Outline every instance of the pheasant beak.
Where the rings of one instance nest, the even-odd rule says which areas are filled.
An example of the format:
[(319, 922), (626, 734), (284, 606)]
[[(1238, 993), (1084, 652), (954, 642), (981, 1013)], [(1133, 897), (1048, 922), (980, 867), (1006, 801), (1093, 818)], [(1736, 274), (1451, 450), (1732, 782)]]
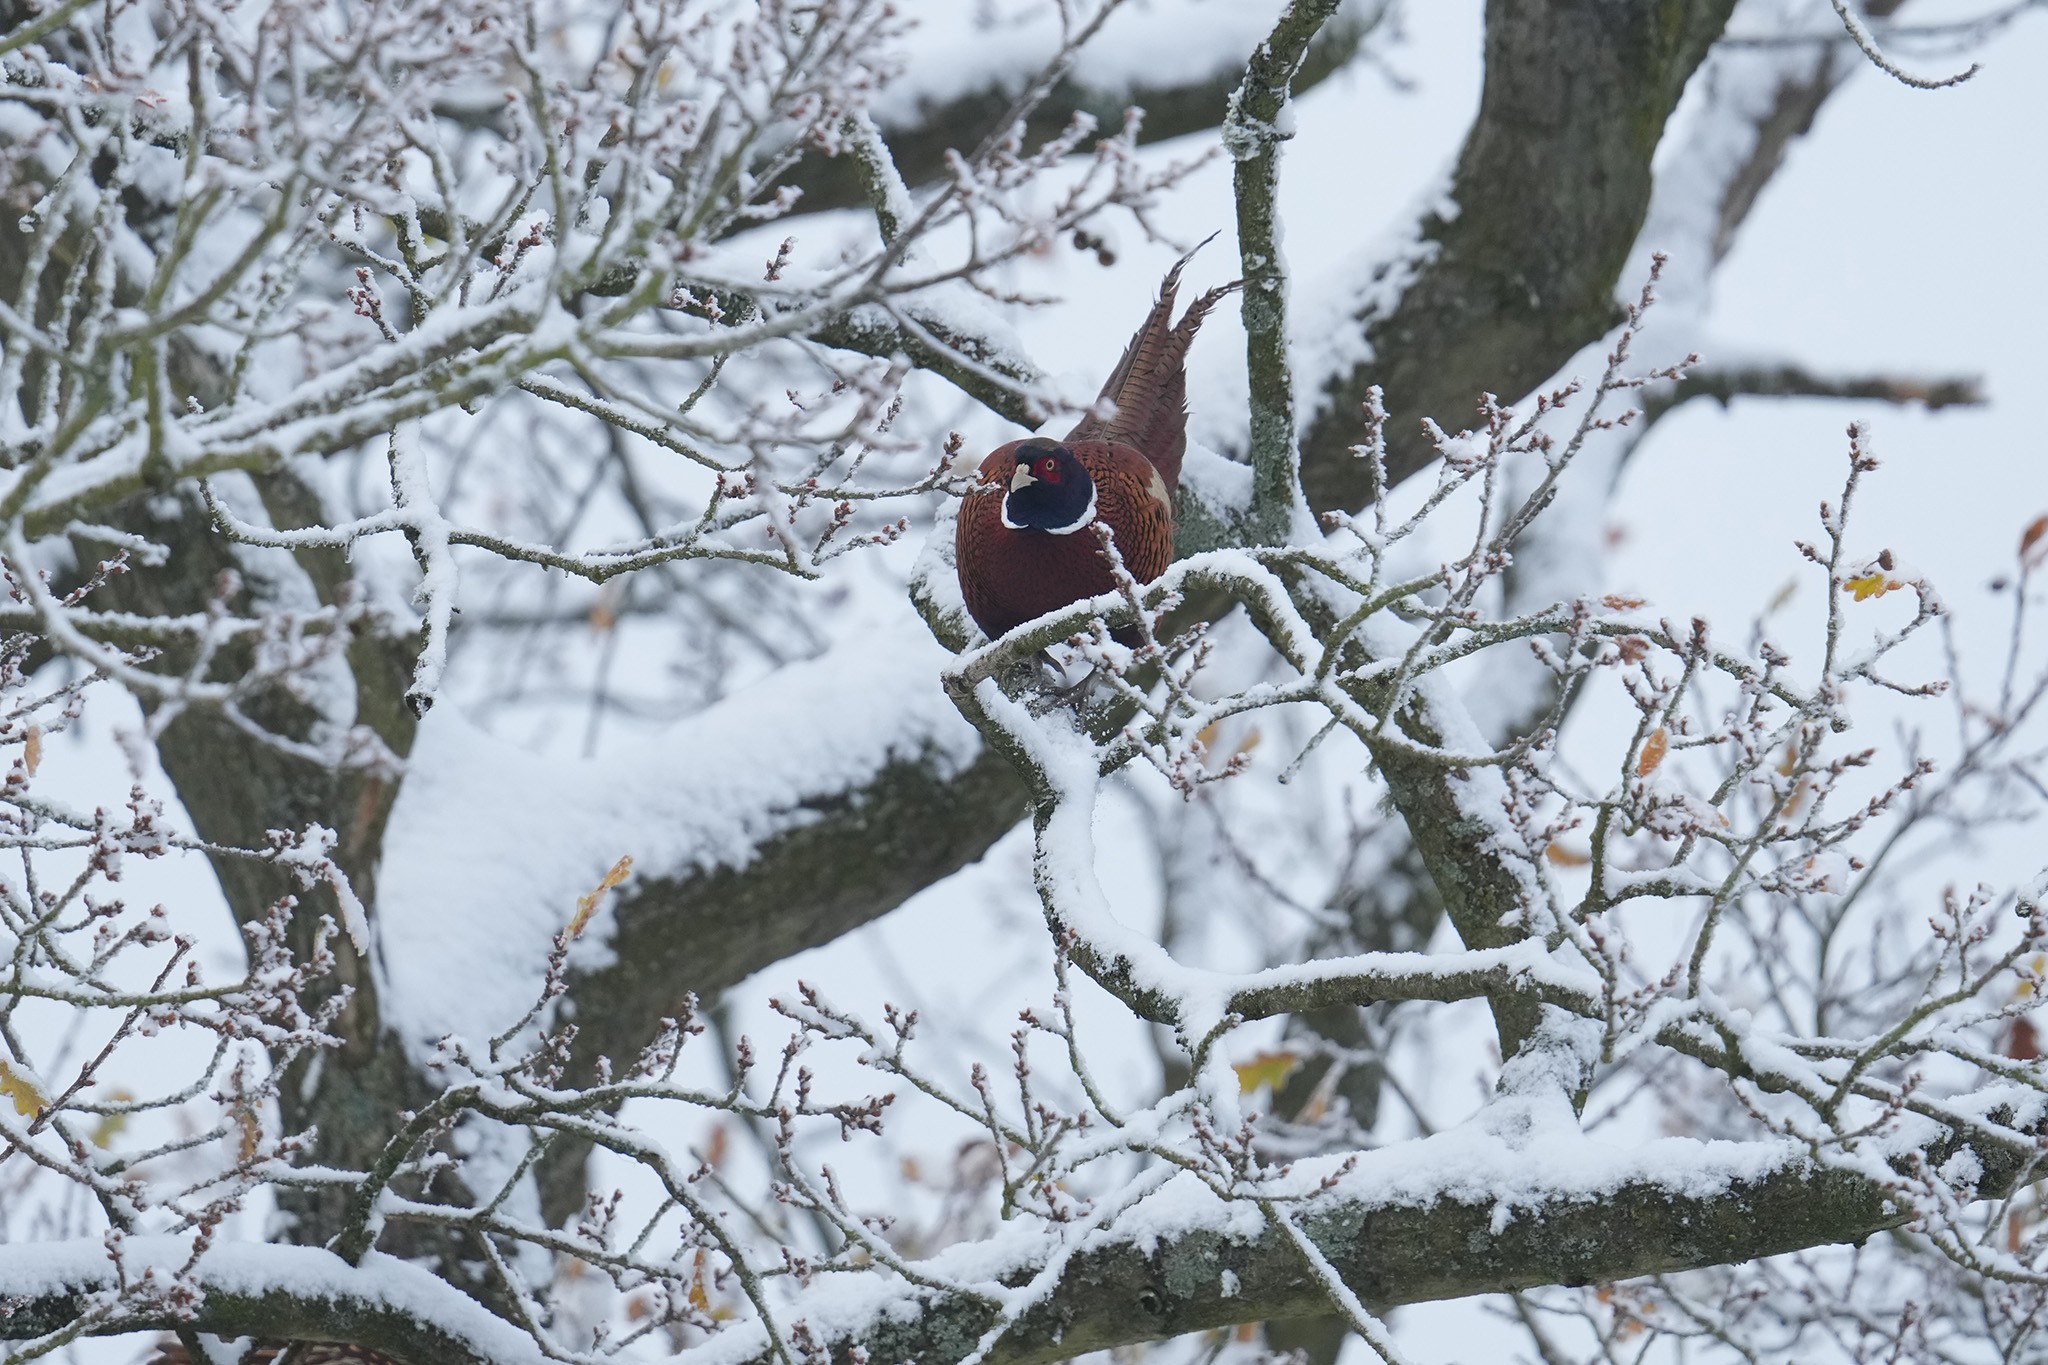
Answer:
[(1037, 481), (1031, 471), (1028, 463), (1021, 462), (1016, 465), (1010, 484), (1010, 491), (1017, 491)]

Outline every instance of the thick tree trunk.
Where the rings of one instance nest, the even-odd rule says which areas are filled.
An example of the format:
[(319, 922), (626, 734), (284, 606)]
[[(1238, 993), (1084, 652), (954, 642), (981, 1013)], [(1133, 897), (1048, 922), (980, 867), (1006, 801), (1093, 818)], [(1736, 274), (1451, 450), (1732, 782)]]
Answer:
[(1456, 211), (1422, 223), (1414, 281), (1382, 311), (1366, 310), (1357, 321), (1373, 358), (1327, 382), (1303, 442), (1303, 487), (1316, 510), (1356, 509), (1368, 495), (1364, 465), (1349, 456), (1367, 389), (1380, 384), (1395, 420), (1389, 428), (1389, 473), (1399, 481), (1434, 458), (1417, 425), (1427, 415), (1451, 431), (1469, 425), (1481, 392), (1511, 398), (1527, 392), (1616, 322), (1616, 281), (1645, 219), (1652, 187), (1651, 160), (1682, 90), (1723, 29), (1735, 0), (1491, 0), (1487, 8), (1486, 75), (1478, 119), (1460, 154), (1449, 192)]

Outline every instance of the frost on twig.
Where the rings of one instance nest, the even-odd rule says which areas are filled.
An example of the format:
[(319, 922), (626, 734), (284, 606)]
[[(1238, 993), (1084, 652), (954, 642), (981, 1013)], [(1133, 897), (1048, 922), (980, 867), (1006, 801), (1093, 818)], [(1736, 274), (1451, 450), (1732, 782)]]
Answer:
[[(26, 668), (36, 637), (14, 632), (0, 640), (0, 751), (11, 755), (0, 793), (0, 847), (12, 869), (0, 877), (0, 1172), (0, 1237), (99, 1240), (118, 1269), (130, 1238), (164, 1236), (175, 1250), (149, 1277), (139, 1277), (9, 1357), (25, 1359), (137, 1312), (184, 1312), (196, 1298), (194, 1268), (308, 1148), (311, 1134), (280, 1131), (275, 1114), (277, 1087), (292, 1062), (339, 1046), (335, 1025), (349, 994), (323, 988), (335, 965), (335, 923), (323, 915), (310, 934), (291, 931), (310, 912), (289, 895), (244, 927), (246, 965), (225, 973), (161, 905), (141, 902), (122, 884), (134, 861), (212, 856), (272, 865), (332, 887), (360, 952), (369, 932), (362, 908), (326, 852), (333, 839), (326, 831), (277, 832), (262, 849), (223, 848), (186, 836), (138, 783), (121, 809), (77, 810), (51, 793), (51, 745), (69, 745), (98, 674), (53, 687)], [(137, 1070), (129, 1054), (154, 1047), (163, 1061)]]
[(1946, 77), (1923, 77), (1907, 72), (1882, 51), (1846, 0), (1830, 0), (1848, 36), (1871, 63), (1900, 83), (1916, 89), (1931, 90), (1949, 88), (1969, 80), (1981, 69), (1979, 64), (1973, 63), (1963, 71)]

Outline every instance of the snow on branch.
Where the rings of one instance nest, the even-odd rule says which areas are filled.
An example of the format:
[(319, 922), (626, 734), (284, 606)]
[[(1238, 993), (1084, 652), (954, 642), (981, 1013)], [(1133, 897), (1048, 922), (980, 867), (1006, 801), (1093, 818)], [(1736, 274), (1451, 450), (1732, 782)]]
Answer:
[[(1628, 1275), (1682, 1269), (1795, 1245), (1815, 1234), (1848, 1240), (1898, 1225), (1906, 1213), (1853, 1176), (1817, 1165), (1785, 1145), (1663, 1139), (1630, 1153), (1547, 1126), (1513, 1141), (1476, 1124), (1345, 1162), (1305, 1161), (1265, 1181), (1266, 1202), (1219, 1193), (1201, 1166), (1133, 1183), (1122, 1200), (1097, 1211), (1120, 1215), (1114, 1223), (1013, 1221), (992, 1238), (853, 1280), (819, 1264), (773, 1278), (786, 1332), (738, 1321), (710, 1340), (662, 1353), (677, 1365), (832, 1358), (1036, 1360), (1231, 1324), (1248, 1315), (1280, 1319), (1315, 1311), (1330, 1289), (1303, 1261), (1304, 1241), (1368, 1313), (1434, 1298), (1562, 1281), (1610, 1282)], [(372, 1253), (357, 1268), (320, 1249), (220, 1247), (190, 1263), (178, 1240), (135, 1238), (121, 1248), (130, 1284), (183, 1285), (184, 1301), (133, 1294), (90, 1324), (97, 1329), (184, 1325), (223, 1337), (269, 1333), (362, 1343), (406, 1361), (547, 1359), (519, 1330), (455, 1294), (427, 1271)], [(117, 1273), (99, 1247), (0, 1249), (0, 1277), (23, 1288), (10, 1319), (24, 1331), (60, 1332), (118, 1294)], [(1806, 1211), (1800, 1231), (1770, 1213), (1788, 1206)], [(1127, 1138), (1156, 1145), (1172, 1130), (1150, 1128)], [(1442, 1257), (1436, 1233), (1467, 1249), (1459, 1258)], [(1070, 1161), (1046, 1168), (1072, 1176)]]
[(1969, 80), (1982, 68), (1974, 62), (1963, 71), (1944, 77), (1923, 77), (1907, 72), (1885, 54), (1845, 0), (1829, 0), (1848, 36), (1871, 63), (1900, 83), (1916, 89), (1933, 90), (1948, 88)]
[[(222, 23), (206, 5), (167, 0), (160, 20), (101, 41), (94, 6), (63, 6), (9, 37), (21, 73), (0, 89), (0, 110), (32, 203), (0, 307), (0, 515), (9, 567), (26, 583), (46, 557), (36, 543), (139, 492), (393, 441), (390, 512), (277, 532), (215, 509), (219, 527), (250, 546), (344, 549), (379, 533), (402, 532), (421, 561), (422, 649), (410, 703), (430, 705), (442, 671), (462, 549), (603, 580), (684, 559), (714, 559), (809, 577), (838, 553), (889, 542), (905, 528), (888, 506), (919, 501), (942, 481), (940, 471), (896, 477), (912, 443), (890, 433), (907, 362), (940, 370), (1009, 412), (1042, 411), (1036, 371), (974, 297), (992, 268), (1116, 209), (1139, 212), (1183, 171), (1139, 168), (1129, 127), (1099, 138), (1083, 117), (1041, 147), (1024, 143), (1021, 123), (1116, 5), (1076, 24), (1001, 130), (913, 203), (866, 111), (900, 69), (904, 21), (878, 0), (762, 4), (711, 18), (676, 0), (631, 0), (612, 34), (543, 0), (444, 0), (402, 18), (274, 9), (252, 26)], [(695, 509), (641, 535), (579, 549), (449, 517), (429, 464), (514, 401), (551, 407), (563, 433), (614, 432), (688, 462)], [(845, 245), (784, 239), (763, 262), (745, 229), (788, 216), (796, 197), (786, 178), (808, 158), (853, 158), (875, 188), (873, 237)], [(31, 591), (40, 626), (67, 653), (119, 673), (91, 628)], [(822, 392), (775, 383), (790, 347), (825, 371)], [(233, 685), (194, 676), (175, 685), (183, 704), (223, 705)], [(1035, 187), (1066, 158), (1086, 152), (1092, 165), (1041, 205)], [(147, 696), (171, 687), (141, 668), (120, 675)], [(789, 395), (779, 414), (757, 403), (763, 379)], [(452, 109), (451, 89), (490, 107)]]
[(1282, 538), (1300, 500), (1293, 378), (1288, 356), (1287, 297), (1289, 282), (1281, 250), (1277, 199), (1281, 148), (1290, 133), (1292, 84), (1313, 40), (1337, 12), (1340, 0), (1299, 0), (1282, 11), (1271, 34), (1254, 52), (1241, 85), (1232, 95), (1223, 130), (1223, 144), (1232, 157), (1240, 253), (1245, 287), (1244, 311), (1250, 379), (1250, 461), (1254, 470), (1253, 511), (1261, 540)]
[(1644, 422), (1653, 423), (1671, 409), (1695, 398), (1710, 398), (1725, 406), (1742, 397), (1814, 397), (1873, 400), (1904, 405), (1918, 403), (1933, 411), (1953, 406), (1979, 406), (1987, 401), (1981, 379), (1975, 376), (1894, 374), (1825, 374), (1795, 363), (1708, 367), (1692, 370), (1665, 392), (1646, 395)]

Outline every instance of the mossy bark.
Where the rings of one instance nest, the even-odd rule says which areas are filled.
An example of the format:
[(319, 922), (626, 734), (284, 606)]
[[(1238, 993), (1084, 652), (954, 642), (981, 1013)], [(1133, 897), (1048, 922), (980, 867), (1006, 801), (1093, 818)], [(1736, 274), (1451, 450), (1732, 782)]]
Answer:
[[(1822, 1169), (1789, 1151), (1782, 1162), (1724, 1182), (1626, 1179), (1594, 1191), (1532, 1195), (1513, 1204), (1451, 1191), (1328, 1199), (1298, 1212), (1304, 1230), (1370, 1310), (1382, 1313), (1402, 1305), (1547, 1285), (1588, 1285), (1730, 1263), (1829, 1243), (1854, 1242), (1907, 1221), (1880, 1187), (1858, 1174)], [(1049, 1292), (1014, 1323), (986, 1359), (1004, 1365), (1038, 1365), (1112, 1347), (1248, 1322), (1298, 1320), (1327, 1312), (1327, 1296), (1284, 1231), (1268, 1226), (1233, 1234), (1212, 1228), (1104, 1242), (1071, 1258)], [(242, 1280), (209, 1290), (186, 1326), (208, 1333), (356, 1342), (413, 1365), (497, 1365), (481, 1340), (357, 1290), (338, 1272), (318, 1296), (254, 1291)], [(864, 1314), (840, 1297), (820, 1344), (842, 1361), (858, 1346), (872, 1359), (946, 1365), (967, 1356), (998, 1319), (986, 1298), (912, 1289)], [(74, 1321), (94, 1280), (11, 1301), (8, 1331), (26, 1338)], [(1993, 1153), (1981, 1193), (1994, 1199), (2008, 1192), (2016, 1167)], [(173, 1326), (166, 1308), (161, 1319), (128, 1319), (118, 1330)], [(1010, 1278), (1021, 1285), (1039, 1267), (1020, 1263)]]

